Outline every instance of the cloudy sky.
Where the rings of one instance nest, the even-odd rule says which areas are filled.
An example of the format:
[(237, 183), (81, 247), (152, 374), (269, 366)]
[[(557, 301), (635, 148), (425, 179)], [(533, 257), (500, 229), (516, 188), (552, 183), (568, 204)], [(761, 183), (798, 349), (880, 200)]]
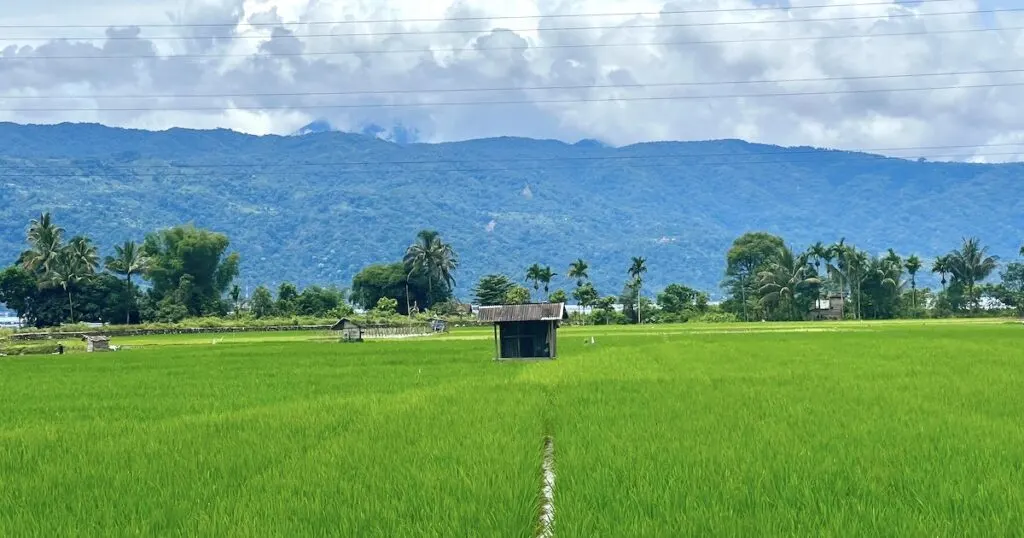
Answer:
[[(731, 0), (698, 0), (492, 1), (424, 2), (420, 0), (94, 0), (20, 0), (0, 14), (3, 39), (0, 60), (0, 120), (33, 123), (84, 121), (148, 129), (225, 127), (252, 133), (290, 133), (319, 118), (343, 130), (360, 131), (371, 125), (414, 132), (422, 142), (510, 135), (576, 140), (589, 137), (618, 145), (650, 140), (736, 138), (776, 144), (858, 148), (941, 148), (879, 151), (893, 155), (988, 161), (1024, 160), (1024, 6), (1017, 0), (928, 0), (906, 3), (878, 0), (798, 0), (785, 4)], [(495, 100), (504, 104), (466, 105)]]

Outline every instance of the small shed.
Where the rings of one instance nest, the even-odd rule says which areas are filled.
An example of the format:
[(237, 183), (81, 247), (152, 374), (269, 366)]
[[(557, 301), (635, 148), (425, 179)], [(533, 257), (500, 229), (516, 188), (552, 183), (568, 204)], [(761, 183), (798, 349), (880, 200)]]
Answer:
[(96, 336), (85, 335), (81, 338), (86, 344), (86, 352), (104, 352), (110, 350), (109, 337), (103, 336)]
[(478, 321), (494, 324), (494, 332), (496, 360), (507, 359), (553, 359), (557, 357), (557, 329), (561, 321), (569, 319), (564, 303), (532, 303), (532, 304), (485, 306), (478, 308)]
[(817, 321), (826, 320), (840, 320), (844, 319), (845, 299), (841, 294), (835, 293), (816, 300), (811, 310), (810, 315), (811, 320)]
[(330, 328), (333, 331), (339, 331), (342, 333), (341, 338), (342, 341), (357, 342), (363, 341), (363, 329), (361, 326), (346, 318), (343, 318)]

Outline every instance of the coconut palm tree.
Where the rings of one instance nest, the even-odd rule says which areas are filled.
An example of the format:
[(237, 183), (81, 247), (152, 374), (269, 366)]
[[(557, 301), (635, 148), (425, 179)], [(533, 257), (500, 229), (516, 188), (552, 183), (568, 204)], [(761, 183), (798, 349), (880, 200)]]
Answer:
[(950, 271), (954, 278), (966, 286), (968, 293), (969, 300), (974, 302), (975, 310), (980, 306), (980, 302), (974, 293), (977, 282), (983, 281), (995, 270), (998, 264), (998, 256), (988, 254), (988, 247), (981, 246), (979, 238), (964, 238), (960, 249), (952, 252), (949, 256)]
[(458, 258), (453, 248), (441, 239), (439, 233), (433, 230), (422, 230), (417, 235), (417, 240), (408, 247), (403, 262), (410, 271), (420, 271), (427, 277), (428, 287), (428, 303), (433, 297), (433, 283), (436, 279), (440, 283), (446, 284), (450, 288), (454, 288), (455, 284), (454, 273), (459, 264)]
[[(82, 238), (76, 238), (77, 245), (73, 247), (70, 245), (61, 250), (54, 259), (50, 270), (46, 276), (46, 283), (62, 288), (68, 297), (69, 305), (69, 318), (71, 323), (75, 323), (72, 292), (74, 285), (88, 278), (95, 273), (97, 258), (94, 247)], [(92, 249), (91, 254), (88, 249)]]
[[(126, 241), (121, 245), (114, 246), (115, 256), (108, 256), (105, 261), (106, 268), (112, 272), (126, 278), (127, 299), (126, 312), (126, 325), (130, 323), (130, 316), (133, 303), (133, 289), (132, 276), (145, 273), (149, 266), (149, 259), (143, 252), (139, 245), (132, 241)], [(241, 292), (237, 284), (232, 290), (231, 294), (235, 310), (236, 316)]]
[(569, 268), (568, 275), (569, 278), (576, 279), (577, 288), (581, 287), (584, 281), (588, 279), (589, 275), (588, 271), (589, 267), (587, 263), (582, 259), (578, 259), (571, 263)]
[(57, 226), (53, 223), (50, 213), (42, 213), (39, 218), (31, 222), (27, 236), (31, 248), (22, 255), (23, 265), (26, 270), (44, 274), (48, 271), (55, 262), (62, 247), (64, 229)]
[(910, 255), (904, 263), (904, 267), (910, 276), (910, 280), (912, 291), (912, 304), (914, 309), (916, 310), (916, 300), (917, 296), (916, 291), (916, 275), (923, 265), (919, 257), (915, 255)]
[(820, 279), (812, 273), (812, 265), (807, 254), (796, 256), (790, 248), (784, 247), (758, 276), (760, 287), (759, 291), (762, 295), (761, 301), (766, 304), (788, 304), (792, 320), (799, 320), (795, 300), (796, 294), (808, 286), (820, 283)]
[(643, 257), (633, 257), (628, 273), (635, 284), (637, 296), (637, 320), (638, 324), (642, 324), (641, 315), (641, 294), (643, 275), (647, 273), (646, 259)]

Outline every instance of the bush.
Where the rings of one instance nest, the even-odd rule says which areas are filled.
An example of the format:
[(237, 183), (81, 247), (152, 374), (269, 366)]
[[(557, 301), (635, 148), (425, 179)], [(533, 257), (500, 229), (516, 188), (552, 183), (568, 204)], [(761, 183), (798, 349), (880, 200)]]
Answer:
[(740, 318), (736, 314), (729, 312), (709, 312), (694, 318), (694, 322), (707, 323), (730, 323), (739, 322)]

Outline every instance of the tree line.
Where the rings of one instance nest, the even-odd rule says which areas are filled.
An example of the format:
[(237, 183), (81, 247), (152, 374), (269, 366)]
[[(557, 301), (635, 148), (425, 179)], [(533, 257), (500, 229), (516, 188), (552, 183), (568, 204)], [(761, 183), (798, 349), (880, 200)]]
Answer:
[[(192, 317), (249, 317), (257, 319), (300, 316), (331, 318), (349, 316), (359, 307), (371, 317), (468, 315), (467, 307), (454, 298), (459, 258), (453, 247), (434, 230), (421, 230), (399, 260), (367, 266), (354, 276), (349, 290), (311, 285), (303, 290), (285, 281), (274, 291), (264, 285), (245, 295), (236, 283), (240, 260), (225, 235), (185, 224), (147, 234), (140, 243), (129, 240), (113, 247), (111, 255), (101, 259), (98, 247), (86, 236), (68, 237), (47, 212), (31, 222), (26, 235), (27, 249), (0, 274), (0, 300), (34, 327), (80, 322), (126, 323), (175, 322)], [(892, 249), (875, 257), (842, 239), (832, 244), (817, 243), (802, 250), (793, 249), (779, 235), (753, 231), (736, 239), (725, 255), (724, 301), (713, 306), (708, 294), (680, 283), (670, 284), (650, 298), (643, 293), (648, 264), (644, 257), (635, 257), (623, 268), (624, 284), (620, 293), (601, 295), (591, 280), (589, 262), (579, 258), (568, 264), (560, 281), (558, 269), (537, 262), (525, 268), (521, 279), (501, 274), (486, 274), (472, 287), (473, 301), (477, 305), (520, 304), (535, 301), (574, 303), (581, 307), (572, 316), (581, 323), (666, 323), (700, 319), (712, 321), (762, 321), (805, 320), (812, 316), (821, 299), (843, 298), (841, 317), (851, 319), (877, 319), (980, 315), (989, 300), (1024, 313), (1024, 262), (1011, 262), (1002, 269), (999, 282), (988, 282), (1000, 263), (977, 238), (965, 238), (960, 246), (926, 265), (918, 255), (902, 256)], [(942, 290), (918, 287), (918, 278), (923, 270), (938, 275)]]
[[(762, 232), (746, 233), (734, 241), (726, 256), (726, 275), (722, 285), (729, 297), (722, 304), (723, 310), (734, 313), (742, 320), (805, 320), (821, 298), (843, 298), (842, 318), (851, 319), (877, 319), (939, 317), (982, 314), (986, 298), (1024, 313), (1024, 266), (1019, 262), (1009, 263), (1000, 274), (999, 283), (985, 283), (999, 268), (999, 261), (978, 238), (964, 238), (958, 248), (936, 258), (930, 267), (926, 267), (918, 255), (903, 256), (890, 248), (883, 254), (874, 256), (841, 239), (831, 244), (817, 243), (802, 251), (795, 250), (778, 236)], [(924, 270), (940, 276), (941, 290), (922, 289), (917, 286), (919, 273)]]

